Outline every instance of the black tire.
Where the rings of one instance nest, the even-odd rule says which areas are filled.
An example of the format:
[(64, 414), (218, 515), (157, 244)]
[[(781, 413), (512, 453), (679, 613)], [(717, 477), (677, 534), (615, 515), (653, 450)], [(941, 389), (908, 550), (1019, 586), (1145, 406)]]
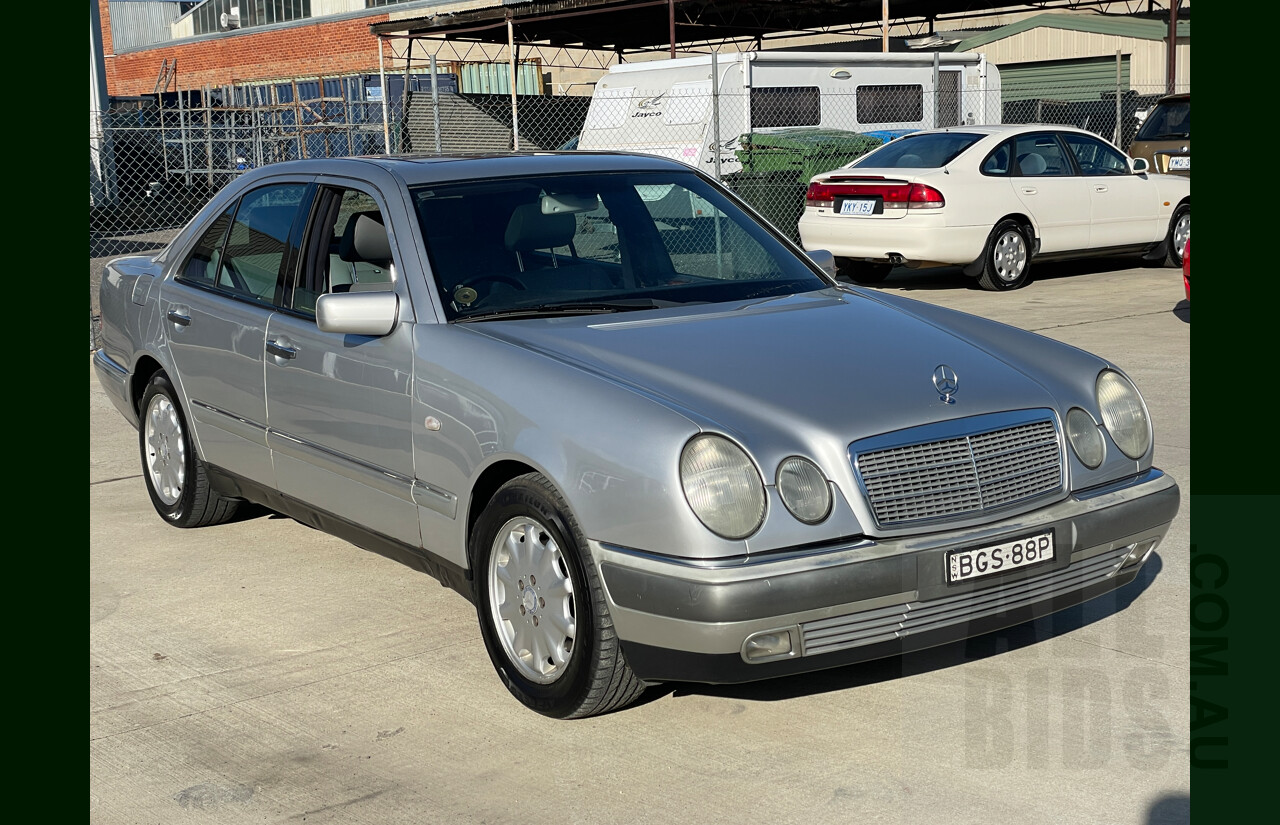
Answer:
[(994, 291), (1005, 291), (1018, 288), (1026, 284), (1030, 266), (1030, 243), (1025, 229), (1016, 221), (1008, 219), (999, 222), (992, 231), (983, 253), (982, 269), (977, 280), (983, 289)]
[(862, 284), (873, 284), (883, 282), (889, 275), (893, 268), (893, 264), (862, 261), (845, 258), (836, 258), (837, 272), (842, 279)]
[(164, 372), (158, 372), (150, 380), (142, 397), (139, 443), (143, 475), (153, 505), (160, 516), (175, 527), (188, 528), (224, 523), (234, 517), (241, 500), (222, 496), (212, 489), (206, 465), (198, 458), (177, 393)]
[(528, 708), (552, 718), (582, 718), (621, 709), (638, 699), (646, 687), (629, 669), (616, 636), (595, 567), (587, 555), (585, 539), (562, 496), (543, 476), (535, 473), (514, 478), (500, 488), (480, 516), (471, 535), (471, 557), (474, 562), (477, 612), (483, 638), (495, 670), (510, 692)]
[(1171, 218), (1166, 237), (1167, 259), (1169, 265), (1178, 268), (1182, 268), (1185, 245), (1190, 235), (1190, 209), (1189, 204), (1183, 204), (1176, 209)]

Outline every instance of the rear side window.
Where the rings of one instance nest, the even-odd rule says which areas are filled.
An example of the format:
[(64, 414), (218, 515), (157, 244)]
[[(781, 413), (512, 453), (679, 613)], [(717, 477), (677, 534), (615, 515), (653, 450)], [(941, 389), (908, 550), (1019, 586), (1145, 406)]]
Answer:
[(757, 87), (751, 91), (751, 122), (753, 128), (804, 126), (815, 126), (820, 124), (821, 116), (820, 90), (816, 87)]
[(980, 168), (982, 174), (992, 176), (1005, 176), (1010, 174), (1013, 149), (1012, 142), (1005, 142), (987, 156)]
[(307, 190), (306, 184), (281, 184), (257, 189), (245, 195), (233, 211), (229, 209), (215, 220), (197, 243), (182, 270), (182, 278), (235, 296), (263, 302), (274, 302), (277, 284), (290, 251), (290, 232)]
[(1052, 133), (1033, 133), (1018, 136), (1015, 142), (1015, 158), (1016, 164), (1015, 175), (1025, 177), (1039, 177), (1068, 176), (1075, 174), (1070, 161), (1065, 155), (1061, 144)]

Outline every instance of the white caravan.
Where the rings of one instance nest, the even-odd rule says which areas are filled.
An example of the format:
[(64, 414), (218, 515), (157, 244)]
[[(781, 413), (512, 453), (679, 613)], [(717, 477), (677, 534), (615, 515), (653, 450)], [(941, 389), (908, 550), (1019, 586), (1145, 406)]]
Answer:
[(743, 168), (735, 153), (740, 135), (806, 127), (892, 135), (936, 126), (1001, 123), (1000, 72), (979, 53), (864, 53), (757, 51), (716, 55), (713, 96), (712, 55), (616, 65), (597, 83), (579, 142), (579, 148), (630, 151), (665, 156), (713, 172), (718, 158), (721, 175)]

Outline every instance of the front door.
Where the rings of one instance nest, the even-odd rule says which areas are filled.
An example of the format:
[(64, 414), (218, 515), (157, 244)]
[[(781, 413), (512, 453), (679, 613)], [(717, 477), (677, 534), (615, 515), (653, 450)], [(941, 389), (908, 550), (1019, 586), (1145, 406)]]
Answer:
[(400, 323), (391, 334), (379, 337), (322, 332), (314, 323), (317, 296), (332, 291), (390, 290), (400, 292), (402, 308), (407, 308), (408, 292), (395, 278), (392, 259), (372, 255), (356, 241), (356, 225), (382, 227), (384, 208), (376, 193), (348, 187), (321, 186), (317, 192), (297, 277), (283, 295), (282, 310), (267, 323), (265, 377), (270, 446), (279, 490), (337, 517), (419, 548), (418, 516), (413, 500), (413, 451), (410, 431), (412, 408), (412, 324)]

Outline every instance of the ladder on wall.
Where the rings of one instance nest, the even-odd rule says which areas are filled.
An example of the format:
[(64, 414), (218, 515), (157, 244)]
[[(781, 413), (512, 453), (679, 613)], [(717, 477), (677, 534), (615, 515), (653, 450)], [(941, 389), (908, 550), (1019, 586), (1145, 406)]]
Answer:
[(177, 58), (169, 59), (165, 57), (157, 77), (153, 93), (157, 94), (168, 91), (171, 83), (176, 87), (177, 63)]

